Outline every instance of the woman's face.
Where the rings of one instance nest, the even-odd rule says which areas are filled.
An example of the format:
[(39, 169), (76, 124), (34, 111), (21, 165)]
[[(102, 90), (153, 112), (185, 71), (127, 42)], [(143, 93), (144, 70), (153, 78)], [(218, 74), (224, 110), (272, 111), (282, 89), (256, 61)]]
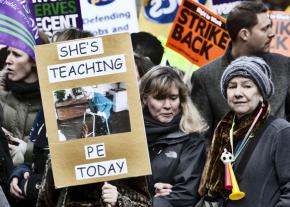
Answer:
[(6, 62), (7, 74), (9, 80), (14, 81), (18, 81), (22, 80), (25, 82), (29, 83), (36, 82), (37, 80), (37, 76), (36, 71), (32, 71), (32, 67), (34, 64), (29, 55), (21, 50), (15, 48), (9, 47), (8, 50), (8, 55), (5, 62)]
[(169, 94), (165, 98), (161, 99), (156, 98), (151, 95), (150, 94), (145, 102), (145, 103), (148, 107), (150, 113), (153, 118), (158, 121), (162, 123), (169, 123), (174, 117), (174, 116), (178, 114), (180, 109), (180, 104), (179, 91), (177, 87), (173, 84), (171, 87)]
[(236, 77), (232, 79), (229, 82), (227, 89), (227, 101), (229, 106), (236, 114), (238, 118), (239, 118), (254, 111), (258, 105), (263, 99), (261, 94), (260, 93), (258, 88), (254, 82), (251, 79), (243, 77)]

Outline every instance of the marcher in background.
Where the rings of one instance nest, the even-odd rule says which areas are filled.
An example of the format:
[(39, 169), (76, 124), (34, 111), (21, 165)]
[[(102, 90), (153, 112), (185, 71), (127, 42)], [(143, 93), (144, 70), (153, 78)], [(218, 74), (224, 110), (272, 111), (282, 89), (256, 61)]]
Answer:
[(40, 92), (35, 61), (25, 52), (19, 49), (8, 47), (7, 52), (8, 52), (6, 60), (4, 81), (5, 85), (4, 84), (5, 90), (0, 90), (0, 103), (3, 108), (3, 129), (12, 141), (9, 146), (14, 165), (22, 164), (24, 161), (31, 161), (33, 145), (29, 138), (29, 133), (36, 115), (38, 109), (40, 108), (41, 102)]
[(191, 207), (198, 201), (199, 197), (197, 191), (205, 159), (205, 147), (204, 140), (199, 134), (206, 129), (206, 125), (196, 109), (192, 104), (186, 86), (177, 72), (170, 67), (164, 66), (156, 66), (145, 74), (141, 79), (140, 88), (140, 93), (143, 109), (144, 121), (148, 144), (152, 171), (152, 176), (148, 176), (148, 181), (150, 193), (153, 199), (153, 207)]
[(164, 49), (161, 43), (153, 34), (146, 32), (140, 32), (136, 33), (132, 33), (131, 36), (131, 40), (133, 48), (134, 54), (134, 59), (138, 74), (137, 75), (137, 80), (139, 81), (142, 76), (156, 65), (159, 65), (162, 59), (164, 53)]
[[(40, 91), (39, 87), (34, 51), (31, 54), (27, 52), (31, 50), (25, 51), (26, 47), (22, 48), (24, 44), (18, 38), (10, 40), (19, 44), (21, 49), (12, 47), (4, 47), (1, 51), (1, 59), (5, 61), (2, 69), (0, 73), (0, 97), (0, 103), (3, 109), (3, 130), (9, 139), (9, 147), (13, 162), (15, 166), (20, 164), (25, 161), (32, 162), (32, 157), (33, 143), (29, 137), (29, 133), (36, 115), (37, 111), (40, 107), (41, 103)], [(48, 39), (43, 32), (40, 34), (43, 45)]]
[(136, 53), (134, 53), (134, 58), (135, 64), (137, 71), (137, 79), (139, 83), (140, 81), (140, 80), (144, 75), (147, 72), (155, 66), (150, 59), (151, 58), (145, 57)]
[[(37, 112), (41, 104), (41, 100), (36, 67), (34, 53), (31, 54), (24, 50), (11, 47), (6, 47), (5, 64), (0, 76), (2, 90), (0, 90), (0, 103), (3, 108), (3, 121), (2, 128), (8, 141), (9, 149), (13, 162), (14, 166), (18, 166), (25, 162), (32, 163), (33, 150), (34, 144), (29, 135), (30, 129), (36, 116)], [(18, 205), (15, 198), (10, 198), (7, 196), (11, 206)], [(6, 186), (9, 186), (10, 181), (9, 179), (7, 185), (2, 189), (9, 191)], [(12, 167), (10, 172), (6, 175), (8, 179), (13, 169)], [(15, 181), (17, 185), (21, 183)]]
[(162, 59), (164, 51), (164, 49), (161, 43), (153, 34), (146, 32), (140, 32), (136, 33), (132, 33), (131, 35), (131, 39), (134, 53), (138, 54), (139, 56), (148, 57), (154, 65), (159, 65)]
[(192, 76), (192, 89), (191, 96), (194, 103), (200, 111), (203, 116), (206, 120), (209, 126), (207, 135), (210, 139), (217, 124), (227, 112), (229, 108), (225, 100), (223, 100), (221, 92), (219, 90), (219, 85), (220, 79), (225, 68), (229, 65), (231, 61), (241, 56), (260, 56), (270, 65), (272, 73), (272, 80), (275, 86), (277, 92), (273, 96), (270, 101), (272, 108), (272, 114), (282, 118), (286, 118), (289, 122), (290, 118), (290, 86), (289, 82), (290, 78), (290, 69), (289, 71), (290, 58), (279, 54), (269, 53), (270, 48), (270, 44), (274, 36), (271, 21), (267, 13), (267, 9), (263, 3), (256, 1), (243, 1), (234, 7), (228, 15), (226, 24), (231, 40), (231, 42), (224, 55), (195, 71)]
[[(221, 78), (220, 85), (221, 92), (226, 100), (230, 110), (219, 123), (215, 131), (210, 149), (204, 171), (199, 191), (202, 195), (206, 194), (211, 197), (225, 201), (224, 207), (248, 207), (252, 206), (259, 207), (286, 207), (290, 206), (290, 163), (288, 158), (290, 155), (289, 144), (290, 146), (290, 124), (286, 120), (270, 115), (271, 109), (269, 100), (274, 93), (274, 87), (271, 77), (271, 71), (269, 65), (262, 59), (258, 57), (242, 57), (238, 58), (229, 65), (224, 72)], [(225, 149), (233, 155), (232, 163), (234, 172), (240, 191), (245, 193), (245, 197), (239, 200), (223, 199), (228, 198), (229, 194), (239, 193), (236, 187), (234, 190), (226, 190), (224, 185), (225, 179), (225, 166), (221, 160), (221, 156)]]

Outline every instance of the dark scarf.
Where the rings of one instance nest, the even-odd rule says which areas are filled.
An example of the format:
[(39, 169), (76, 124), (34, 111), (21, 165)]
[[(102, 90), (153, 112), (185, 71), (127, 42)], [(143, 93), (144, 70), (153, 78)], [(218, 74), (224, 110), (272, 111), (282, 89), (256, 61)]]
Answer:
[(25, 99), (29, 98), (38, 97), (40, 96), (39, 83), (38, 81), (37, 81), (33, 83), (27, 83), (23, 81), (12, 81), (7, 78), (6, 77), (5, 83), (6, 89), (7, 91), (11, 91), (18, 99)]
[[(232, 112), (227, 113), (223, 119), (219, 123), (215, 130), (211, 146), (206, 163), (203, 173), (199, 190), (199, 192), (202, 196), (208, 190), (208, 194), (212, 196), (223, 197), (227, 192), (224, 187), (224, 164), (220, 159), (225, 147), (231, 153), (230, 138), (229, 133), (232, 126), (233, 120), (236, 113)], [(264, 124), (268, 117), (270, 113), (270, 108), (267, 102), (263, 107), (261, 103), (253, 112), (240, 120), (236, 121), (236, 124), (234, 128), (233, 139), (234, 143), (240, 142), (238, 141), (243, 139), (248, 130), (262, 107), (262, 112), (257, 121), (251, 133), (252, 134)]]
[(147, 107), (143, 111), (144, 121), (147, 139), (148, 143), (150, 144), (155, 141), (159, 139), (163, 136), (165, 135), (176, 131), (179, 130), (179, 126), (181, 118), (181, 114), (176, 115), (172, 120), (171, 122), (167, 123), (162, 123), (152, 118), (152, 117)]

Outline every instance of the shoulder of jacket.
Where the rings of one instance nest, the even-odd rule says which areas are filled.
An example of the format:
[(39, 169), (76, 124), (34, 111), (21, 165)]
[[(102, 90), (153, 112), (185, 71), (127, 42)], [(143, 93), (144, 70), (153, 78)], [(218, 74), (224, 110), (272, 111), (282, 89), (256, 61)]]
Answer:
[(201, 134), (197, 133), (192, 133), (188, 134), (189, 139), (188, 141), (192, 143), (195, 143), (197, 145), (201, 144), (205, 144), (206, 140)]
[(222, 67), (223, 63), (223, 58), (221, 57), (218, 58), (212, 61), (201, 67), (195, 71), (194, 70), (193, 75), (201, 75), (209, 73), (211, 73), (212, 70), (223, 69), (225, 68)]
[(1, 91), (0, 94), (0, 100), (1, 104), (4, 104), (9, 106), (13, 108), (19, 107), (18, 106), (20, 102), (10, 91)]
[(204, 144), (205, 144), (205, 139), (198, 133), (188, 133), (190, 134), (186, 134), (183, 136), (179, 137), (179, 139), (182, 139), (182, 143), (187, 146), (198, 146)]
[(277, 134), (283, 130), (288, 128), (289, 130), (290, 128), (290, 124), (287, 120), (280, 118), (272, 116), (273, 117), (274, 117), (272, 121), (267, 123), (265, 123), (264, 128), (262, 131), (262, 136), (264, 136), (266, 132), (266, 136), (270, 135), (268, 134), (274, 135), (272, 134)]
[(176, 139), (188, 136), (188, 133), (186, 133), (180, 130), (176, 130), (178, 131), (172, 132), (163, 136), (162, 137), (162, 138), (166, 138), (171, 139), (178, 138)]
[(0, 91), (0, 100), (5, 99), (6, 99), (8, 94), (10, 94), (10, 92), (9, 91), (1, 90)]
[(290, 124), (287, 120), (280, 118), (275, 118), (270, 125), (271, 125), (278, 129), (279, 131), (286, 128), (290, 128)]
[[(290, 62), (290, 57), (277, 53), (268, 53), (266, 54), (265, 54), (261, 57), (269, 64), (274, 64), (278, 63), (275, 61), (279, 61), (279, 63), (284, 62)], [(269, 61), (271, 62), (268, 62)]]

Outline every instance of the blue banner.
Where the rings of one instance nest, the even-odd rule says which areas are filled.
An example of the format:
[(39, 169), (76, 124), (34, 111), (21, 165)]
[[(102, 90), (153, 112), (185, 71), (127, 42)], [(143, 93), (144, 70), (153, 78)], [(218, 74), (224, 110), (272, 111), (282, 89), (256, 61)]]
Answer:
[(172, 23), (176, 15), (179, 5), (177, 0), (148, 0), (147, 5), (144, 6), (144, 16), (151, 21), (158, 23)]

